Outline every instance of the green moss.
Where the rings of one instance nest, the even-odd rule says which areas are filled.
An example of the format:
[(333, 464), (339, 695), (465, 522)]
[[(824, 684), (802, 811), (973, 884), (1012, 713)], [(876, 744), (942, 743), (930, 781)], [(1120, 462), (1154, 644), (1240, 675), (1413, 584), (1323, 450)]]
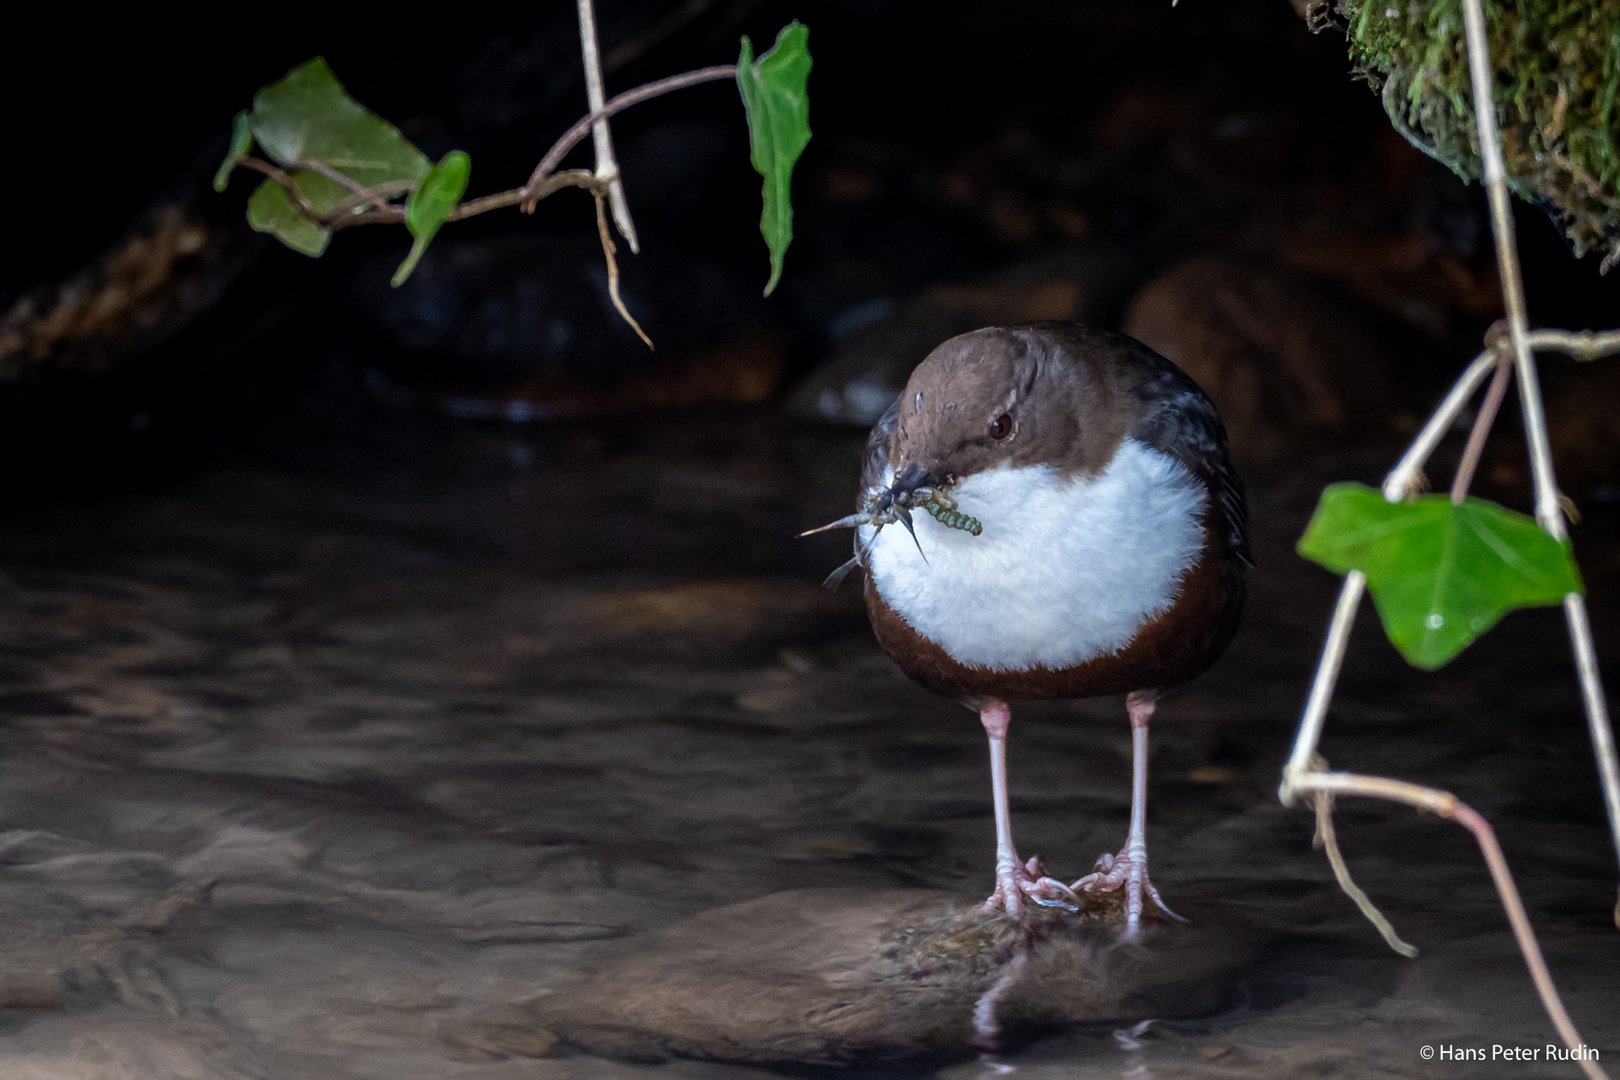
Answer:
[[(1620, 0), (1484, 0), (1492, 65), (1496, 74), (1495, 98), (1508, 182), (1515, 194), (1547, 210), (1561, 225), (1577, 256), (1601, 251), (1605, 272), (1620, 259)], [(1336, 7), (1346, 21), (1352, 62), (1374, 87), (1397, 130), (1420, 148), (1468, 180), (1480, 179), (1481, 169), (1468, 73), (1461, 0), (1343, 0)]]

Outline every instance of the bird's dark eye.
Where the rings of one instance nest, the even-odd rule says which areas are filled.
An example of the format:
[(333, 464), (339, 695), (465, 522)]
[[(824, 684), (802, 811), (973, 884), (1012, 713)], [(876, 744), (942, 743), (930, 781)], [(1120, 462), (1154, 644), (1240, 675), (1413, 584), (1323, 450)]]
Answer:
[(1012, 432), (1012, 419), (1009, 414), (1004, 413), (991, 422), (989, 429), (989, 433), (992, 438), (998, 440), (1006, 438)]

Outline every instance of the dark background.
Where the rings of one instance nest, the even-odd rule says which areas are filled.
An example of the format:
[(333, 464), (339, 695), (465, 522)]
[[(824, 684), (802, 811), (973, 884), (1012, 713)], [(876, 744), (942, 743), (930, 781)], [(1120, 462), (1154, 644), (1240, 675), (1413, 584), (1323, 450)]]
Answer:
[[(217, 456), (294, 399), (319, 399), (328, 424), (369, 412), (383, 398), (441, 412), (444, 393), (474, 392), (482, 403), (586, 394), (574, 415), (633, 414), (723, 404), (727, 395), (688, 385), (717, 351), (758, 376), (749, 400), (772, 403), (838, 350), (843, 337), (935, 284), (1027, 279), (1053, 257), (1088, 283), (1076, 315), (1118, 326), (1134, 291), (1190, 254), (1218, 252), (1320, 278), (1327, 293), (1377, 298), (1387, 347), (1358, 361), (1392, 391), (1372, 404), (1346, 396), (1344, 409), (1421, 411), (1494, 315), (1484, 197), (1402, 143), (1348, 65), (1338, 30), (1313, 36), (1283, 0), (1166, 5), (1113, 2), (1045, 4), (753, 3), (611, 4), (599, 14), (611, 90), (733, 56), (741, 32), (763, 47), (790, 17), (812, 26), (814, 138), (795, 179), (797, 234), (779, 294), (760, 300), (766, 258), (756, 230), (758, 191), (733, 90), (721, 83), (631, 109), (614, 124), (644, 254), (622, 254), (628, 297), (661, 348), (650, 356), (606, 308), (591, 210), (583, 194), (564, 191), (531, 219), (507, 210), (445, 230), (411, 289), (391, 291), (385, 281), (408, 245), (402, 229), (343, 231), (318, 263), (248, 233), (241, 211), (255, 180), (241, 172), (223, 197), (206, 188), (234, 112), (293, 65), (322, 53), (358, 99), (402, 127), (431, 157), (457, 147), (472, 153), (474, 195), (520, 184), (545, 146), (584, 109), (572, 10), (566, 5), (465, 5), (440, 24), (380, 18), (370, 6), (335, 4), (314, 17), (200, 26), (178, 13), (111, 12), (88, 33), (66, 9), (36, 6), (16, 18), (3, 75), (15, 149), (0, 195), (13, 210), (0, 263), (0, 306), (72, 279), (166, 205), (183, 207), (226, 250), (218, 294), (160, 322), (157, 332), (86, 365), (47, 353), (0, 381), (5, 437), (15, 452), (50, 450), (22, 483), (43, 495), (80, 486), (143, 483)], [(1545, 215), (1518, 207), (1533, 316), (1539, 325), (1597, 326), (1613, 320), (1620, 286), (1570, 258)], [(1308, 257), (1323, 235), (1356, 257)], [(604, 388), (645, 376), (629, 399), (603, 399)], [(1411, 294), (1425, 296), (1424, 311), (1401, 310)]]

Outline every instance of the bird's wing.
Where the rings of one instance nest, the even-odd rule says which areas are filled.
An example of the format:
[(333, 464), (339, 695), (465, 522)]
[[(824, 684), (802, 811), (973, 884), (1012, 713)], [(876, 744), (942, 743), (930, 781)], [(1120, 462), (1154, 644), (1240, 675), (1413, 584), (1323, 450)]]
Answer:
[(1250, 567), (1254, 564), (1249, 544), (1247, 503), (1243, 483), (1231, 464), (1224, 426), (1211, 400), (1189, 377), (1169, 361), (1144, 348), (1140, 351), (1152, 360), (1137, 359), (1143, 369), (1137, 388), (1138, 413), (1132, 436), (1181, 462), (1209, 486), (1228, 549)]
[(860, 502), (857, 508), (864, 508), (866, 498), (871, 491), (884, 489), (889, 485), (884, 476), (890, 466), (893, 435), (898, 422), (900, 401), (897, 397), (879, 418), (868, 437), (863, 458)]
[[(898, 423), (900, 401), (898, 397), (879, 418), (869, 435), (864, 453), (857, 509), (865, 509), (871, 493), (884, 491), (890, 484), (889, 472), (891, 465), (890, 453), (895, 429)], [(862, 547), (860, 533), (857, 528), (854, 539), (855, 559), (865, 569), (865, 552)]]

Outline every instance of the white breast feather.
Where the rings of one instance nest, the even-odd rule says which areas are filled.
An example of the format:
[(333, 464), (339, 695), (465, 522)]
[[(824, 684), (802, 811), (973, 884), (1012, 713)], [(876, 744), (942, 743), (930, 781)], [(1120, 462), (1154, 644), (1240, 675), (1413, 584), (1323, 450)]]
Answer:
[(1051, 467), (999, 468), (971, 476), (951, 491), (961, 511), (981, 520), (981, 536), (945, 527), (921, 510), (912, 514), (926, 562), (901, 524), (860, 529), (862, 542), (870, 545), (869, 568), (880, 595), (906, 622), (961, 663), (998, 670), (1061, 669), (1121, 650), (1144, 625), (1174, 604), (1183, 575), (1196, 561), (1205, 539), (1200, 519), (1208, 495), (1181, 463), (1135, 440), (1126, 439), (1104, 472), (1092, 478), (1066, 479)]

